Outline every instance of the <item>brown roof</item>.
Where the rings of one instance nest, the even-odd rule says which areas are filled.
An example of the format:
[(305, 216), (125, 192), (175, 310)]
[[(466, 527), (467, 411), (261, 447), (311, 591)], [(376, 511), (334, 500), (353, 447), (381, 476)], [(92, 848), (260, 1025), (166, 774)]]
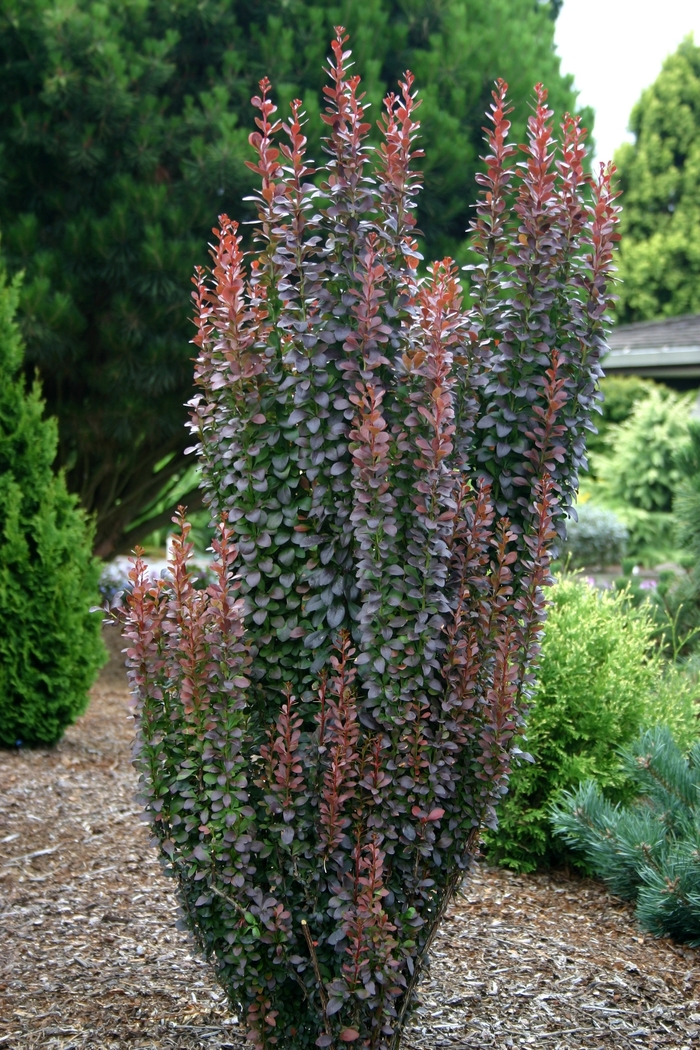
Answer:
[(609, 337), (610, 354), (605, 358), (604, 367), (607, 372), (622, 371), (655, 376), (692, 376), (700, 374), (700, 313), (655, 321), (643, 322), (615, 327)]
[(694, 345), (700, 347), (700, 314), (691, 314), (678, 317), (619, 326), (612, 330), (609, 340), (610, 350), (620, 350), (624, 348), (648, 348), (658, 349)]

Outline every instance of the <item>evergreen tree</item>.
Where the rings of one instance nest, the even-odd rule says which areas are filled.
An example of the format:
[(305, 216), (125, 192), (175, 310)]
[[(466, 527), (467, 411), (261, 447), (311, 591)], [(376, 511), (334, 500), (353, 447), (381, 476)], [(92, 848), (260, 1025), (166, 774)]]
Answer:
[(630, 125), (637, 141), (622, 146), (616, 157), (625, 203), (622, 222), (622, 236), (619, 265), (621, 279), (617, 316), (622, 323), (700, 311), (700, 48), (688, 37), (666, 61), (658, 78), (643, 94), (632, 112)]
[(673, 498), (681, 479), (681, 473), (676, 464), (678, 453), (688, 440), (688, 426), (693, 400), (693, 395), (680, 395), (660, 385), (652, 387), (645, 398), (637, 402), (627, 419), (608, 433), (608, 454), (593, 458), (596, 472), (605, 485), (606, 495), (613, 504), (617, 503), (648, 511), (670, 512)]
[[(417, 212), (427, 260), (463, 253), (471, 192), (481, 150), (482, 117), (496, 76), (509, 80), (518, 141), (524, 141), (527, 104), (536, 81), (546, 81), (555, 113), (575, 107), (570, 78), (562, 77), (552, 43), (557, 4), (522, 0), (366, 0), (174, 0), (109, 0), (99, 5), (83, 0), (6, 0), (0, 20), (0, 211), (10, 264), (27, 272), (21, 310), (29, 368), (39, 367), (50, 411), (60, 419), (59, 459), (85, 508), (97, 514), (97, 551), (105, 555), (171, 519), (158, 494), (183, 471), (185, 403), (191, 395), (191, 328), (187, 319), (192, 262), (207, 263), (205, 243), (217, 214), (250, 192), (249, 99), (262, 75), (273, 70), (275, 95), (282, 107), (295, 96), (303, 100), (311, 129), (318, 128), (324, 60), (335, 23), (348, 26), (375, 120), (385, 91), (410, 67), (421, 83), (425, 187)], [(309, 153), (319, 164), (323, 159), (318, 130), (313, 131)], [(193, 507), (193, 492), (171, 494)], [(125, 527), (141, 522), (124, 537)]]
[(91, 553), (92, 531), (75, 497), (68, 493), (63, 476), (52, 471), (57, 445), (56, 421), (42, 418), (44, 408), (37, 382), (29, 392), (21, 375), (22, 345), (14, 317), (19, 293), (19, 279), (8, 285), (3, 272), (0, 276), (0, 745), (51, 744), (86, 708), (88, 690), (105, 655), (100, 636), (100, 616), (88, 611), (97, 600), (99, 567)]

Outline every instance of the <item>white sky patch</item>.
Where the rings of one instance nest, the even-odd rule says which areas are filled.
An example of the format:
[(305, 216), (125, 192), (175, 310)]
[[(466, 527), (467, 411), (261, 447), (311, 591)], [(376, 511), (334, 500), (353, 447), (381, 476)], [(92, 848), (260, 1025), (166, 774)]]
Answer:
[(700, 42), (700, 0), (565, 0), (556, 25), (555, 41), (563, 73), (573, 74), (579, 95), (579, 105), (592, 105), (596, 116), (594, 129), (597, 159), (608, 160), (623, 141), (634, 139), (627, 129), (631, 110), (645, 88), (656, 79), (667, 56), (674, 52), (687, 34), (694, 33), (696, 44)]

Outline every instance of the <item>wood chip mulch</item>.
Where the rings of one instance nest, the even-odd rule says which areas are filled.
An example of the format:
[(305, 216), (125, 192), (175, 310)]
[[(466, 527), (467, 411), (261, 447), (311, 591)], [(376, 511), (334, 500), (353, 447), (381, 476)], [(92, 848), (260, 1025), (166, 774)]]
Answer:
[[(246, 1045), (236, 1019), (229, 1014), (210, 968), (195, 955), (186, 934), (175, 929), (177, 906), (170, 882), (163, 876), (134, 801), (135, 777), (130, 764), (131, 729), (123, 668), (114, 656), (93, 690), (90, 708), (55, 749), (0, 753), (0, 1050), (99, 1048), (139, 1050), (241, 1049)], [(529, 1046), (546, 1048), (700, 1048), (700, 953), (641, 934), (627, 905), (608, 896), (597, 882), (556, 874), (523, 877), (480, 866), (451, 910), (432, 952), (431, 970), (420, 987), (420, 1003), (402, 1050), (425, 1050)], [(116, 652), (118, 639), (108, 639)]]

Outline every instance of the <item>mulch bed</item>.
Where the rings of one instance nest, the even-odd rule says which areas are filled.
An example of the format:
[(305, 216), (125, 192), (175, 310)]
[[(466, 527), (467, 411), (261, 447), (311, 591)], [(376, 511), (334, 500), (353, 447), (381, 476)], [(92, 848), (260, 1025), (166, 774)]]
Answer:
[[(56, 749), (0, 753), (0, 1048), (97, 1048), (148, 1050), (245, 1047), (243, 1035), (207, 965), (195, 955), (186, 934), (176, 929), (177, 907), (171, 884), (162, 874), (133, 798), (136, 778), (130, 765), (131, 730), (124, 674), (118, 658), (113, 658), (93, 690), (91, 707)], [(558, 874), (525, 877), (480, 866), (451, 910), (432, 953), (431, 970), (420, 987), (420, 1005), (404, 1042), (405, 1050), (471, 1047), (616, 1048), (639, 1047), (689, 1048), (700, 1045), (700, 953), (643, 935), (635, 926), (630, 907), (608, 896), (596, 882)]]

